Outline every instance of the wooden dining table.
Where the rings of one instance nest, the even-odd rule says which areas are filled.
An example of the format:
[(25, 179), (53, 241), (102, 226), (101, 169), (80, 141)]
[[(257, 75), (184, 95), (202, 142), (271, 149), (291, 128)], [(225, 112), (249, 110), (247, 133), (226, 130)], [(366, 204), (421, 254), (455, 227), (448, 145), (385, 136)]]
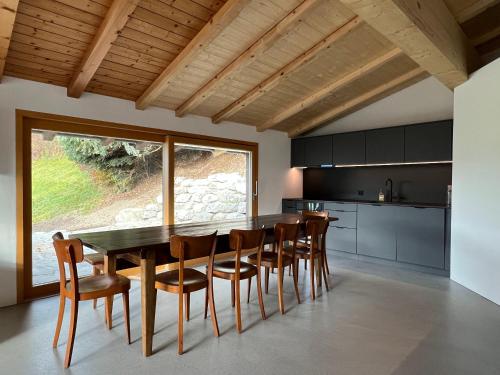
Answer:
[[(142, 351), (145, 356), (150, 356), (152, 352), (152, 347), (155, 316), (154, 295), (157, 266), (162, 266), (164, 270), (176, 269), (178, 265), (177, 260), (170, 255), (169, 244), (171, 235), (181, 235), (192, 236), (208, 234), (217, 231), (216, 260), (235, 256), (234, 252), (229, 250), (228, 241), (230, 229), (241, 229), (246, 230), (264, 228), (266, 232), (266, 244), (272, 243), (274, 239), (273, 232), (274, 225), (278, 223), (294, 223), (298, 220), (303, 231), (305, 227), (304, 218), (299, 214), (276, 214), (230, 220), (167, 225), (163, 226), (116, 230), (99, 232), (73, 234), (69, 238), (79, 238), (85, 246), (104, 255), (104, 272), (111, 275), (116, 274), (117, 270), (117, 258), (124, 258), (140, 266), (142, 343)], [(193, 260), (184, 266), (198, 266), (208, 263), (208, 257)], [(106, 309), (112, 309), (113, 298), (106, 298)], [(110, 329), (112, 324), (111, 319), (107, 323)], [(330, 221), (339, 220), (332, 217)]]

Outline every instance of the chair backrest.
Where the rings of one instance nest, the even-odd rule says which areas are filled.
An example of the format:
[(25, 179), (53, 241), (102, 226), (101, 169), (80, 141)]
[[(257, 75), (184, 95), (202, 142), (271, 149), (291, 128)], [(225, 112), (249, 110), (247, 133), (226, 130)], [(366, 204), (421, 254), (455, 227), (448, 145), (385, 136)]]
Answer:
[(217, 231), (209, 235), (197, 236), (184, 236), (172, 235), (170, 239), (170, 253), (175, 258), (185, 260), (199, 258), (212, 255), (215, 251), (217, 235)]
[(279, 223), (275, 224), (274, 228), (275, 244), (277, 244), (278, 258), (278, 263), (281, 264), (281, 259), (283, 255), (285, 242), (292, 242), (292, 256), (294, 259), (299, 234), (300, 224), (298, 219), (295, 224), (283, 223)]
[(263, 245), (266, 233), (264, 229), (246, 230), (240, 230), (234, 229), (230, 231), (229, 238), (229, 246), (231, 250), (236, 251), (255, 249), (256, 248), (261, 249)]
[(60, 278), (60, 287), (62, 292), (66, 287), (66, 276), (65, 263), (67, 263), (70, 272), (71, 290), (72, 294), (77, 295), (78, 293), (78, 280), (77, 263), (82, 262), (84, 257), (83, 250), (83, 243), (78, 239), (60, 239), (64, 238), (60, 232), (53, 235), (53, 245), (57, 256)]
[(302, 215), (305, 220), (309, 220), (320, 219), (328, 218), (329, 214), (328, 211), (302, 211)]
[(312, 252), (320, 249), (323, 250), (326, 245), (326, 235), (328, 228), (329, 224), (329, 220), (326, 218), (320, 220), (316, 219), (311, 219), (306, 222), (306, 237), (308, 242), (310, 237), (311, 246)]

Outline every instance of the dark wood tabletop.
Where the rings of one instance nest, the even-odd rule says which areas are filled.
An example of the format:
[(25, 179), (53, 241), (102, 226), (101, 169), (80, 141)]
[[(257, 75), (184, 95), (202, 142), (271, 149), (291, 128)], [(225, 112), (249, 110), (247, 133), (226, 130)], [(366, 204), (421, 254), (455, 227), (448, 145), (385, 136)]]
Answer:
[[(241, 219), (195, 223), (178, 224), (152, 227), (128, 229), (76, 234), (71, 235), (70, 238), (79, 238), (85, 246), (105, 255), (118, 255), (146, 249), (168, 250), (171, 235), (202, 235), (212, 233), (217, 230), (219, 239), (228, 235), (231, 229), (257, 229), (263, 227), (271, 234), (275, 224), (280, 223), (293, 223), (297, 220), (304, 224), (304, 218), (298, 214), (275, 214), (273, 215), (266, 215)], [(331, 221), (339, 220), (336, 218), (330, 218)]]

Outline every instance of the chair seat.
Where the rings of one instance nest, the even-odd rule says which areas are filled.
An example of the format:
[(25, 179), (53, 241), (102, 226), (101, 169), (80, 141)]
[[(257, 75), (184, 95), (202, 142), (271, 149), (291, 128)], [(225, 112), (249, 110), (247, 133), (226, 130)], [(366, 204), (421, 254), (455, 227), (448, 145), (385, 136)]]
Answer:
[[(130, 288), (130, 280), (124, 276), (118, 275), (111, 276), (109, 275), (101, 275), (97, 276), (90, 276), (78, 279), (80, 300), (85, 300), (109, 296), (128, 291)], [(71, 289), (71, 281), (66, 281), (66, 288), (69, 292)]]
[[(223, 261), (214, 264), (213, 272), (213, 276), (216, 277), (225, 279), (234, 280), (236, 271), (236, 261)], [(240, 278), (241, 280), (249, 278), (257, 274), (257, 269), (254, 265), (244, 262), (240, 262)]]
[[(302, 247), (296, 246), (295, 256), (302, 259), (309, 258), (310, 258), (310, 247), (308, 246), (300, 246)], [(292, 255), (293, 250), (292, 247), (287, 247), (283, 249), (289, 256), (293, 256)], [(315, 257), (319, 257), (320, 255), (320, 251), (316, 249), (315, 253)]]
[(92, 265), (93, 266), (99, 265), (103, 265), (104, 263), (104, 255), (103, 255), (99, 253), (94, 253), (90, 254), (85, 254), (84, 257), (84, 261)]
[[(194, 269), (189, 268), (185, 268), (183, 275), (184, 278), (183, 283), (183, 293), (191, 292), (205, 288), (208, 286), (208, 280), (207, 275), (201, 272)], [(179, 285), (179, 270), (174, 270), (158, 274), (156, 277), (155, 287), (164, 291), (177, 293)]]
[[(261, 265), (268, 267), (278, 267), (278, 252), (264, 251), (261, 254)], [(284, 267), (289, 265), (293, 263), (291, 256), (287, 254), (283, 254), (282, 259), (282, 263)], [(257, 264), (257, 254), (252, 254), (248, 256), (248, 262), (255, 265)]]

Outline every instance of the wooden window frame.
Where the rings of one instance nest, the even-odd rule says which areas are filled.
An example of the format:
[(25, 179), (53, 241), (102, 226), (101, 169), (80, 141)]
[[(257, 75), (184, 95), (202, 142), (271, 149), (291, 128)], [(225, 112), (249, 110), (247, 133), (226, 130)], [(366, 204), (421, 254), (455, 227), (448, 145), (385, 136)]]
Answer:
[(164, 143), (163, 194), (164, 220), (165, 224), (174, 224), (174, 143), (186, 143), (204, 146), (226, 148), (251, 152), (252, 162), (251, 176), (252, 180), (252, 217), (258, 216), (258, 193), (257, 189), (258, 173), (258, 143), (214, 137), (132, 125), (30, 111), (17, 109), (16, 114), (16, 221), (17, 243), (16, 255), (17, 271), (17, 297), (18, 303), (33, 299), (55, 294), (59, 291), (59, 282), (32, 286), (32, 229), (31, 184), (31, 135), (33, 129), (123, 139), (128, 139)]

